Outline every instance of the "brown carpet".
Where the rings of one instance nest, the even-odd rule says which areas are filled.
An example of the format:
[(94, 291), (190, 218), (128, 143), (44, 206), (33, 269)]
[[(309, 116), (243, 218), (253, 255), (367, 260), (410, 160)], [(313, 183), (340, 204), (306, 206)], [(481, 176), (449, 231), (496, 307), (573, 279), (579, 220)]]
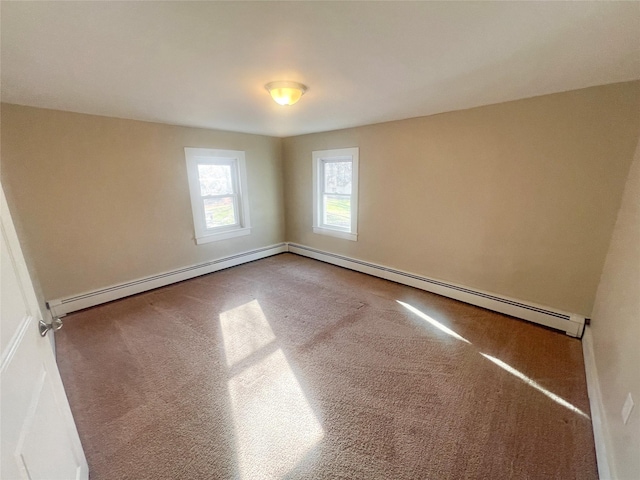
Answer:
[(89, 464), (92, 479), (462, 479), (594, 479), (597, 473), (580, 341), (535, 325), (428, 293), (291, 254), (282, 254), (69, 315), (62, 330), (56, 334), (59, 365)]

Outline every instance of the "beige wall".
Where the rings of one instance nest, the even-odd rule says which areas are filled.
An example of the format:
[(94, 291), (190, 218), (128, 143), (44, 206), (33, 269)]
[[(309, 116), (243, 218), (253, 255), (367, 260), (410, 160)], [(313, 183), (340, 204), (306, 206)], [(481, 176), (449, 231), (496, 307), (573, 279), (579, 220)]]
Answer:
[[(287, 240), (329, 251), (589, 316), (640, 127), (640, 82), (630, 82), (545, 96), (438, 115), (283, 139)], [(357, 243), (312, 233), (312, 150), (359, 146), (360, 150), (359, 235)]]
[[(597, 293), (592, 320), (592, 329), (594, 352), (604, 408), (605, 423), (610, 436), (611, 457), (617, 479), (637, 479), (640, 472), (640, 278), (640, 142), (625, 188), (621, 207), (618, 214)], [(635, 404), (627, 425), (623, 425), (621, 413), (628, 392), (632, 394)]]
[[(640, 81), (581, 90), (426, 117), (284, 139), (173, 126), (2, 104), (2, 181), (34, 272), (46, 299), (60, 298), (286, 240), (589, 316), (640, 127)], [(246, 150), (253, 230), (250, 236), (196, 246), (194, 240), (184, 157), (183, 146)], [(312, 150), (360, 146), (360, 209), (358, 242), (312, 234), (311, 155)]]
[[(433, 116), (284, 139), (132, 121), (2, 104), (1, 118), (1, 178), (33, 276), (46, 299), (59, 298), (286, 240), (590, 316), (595, 296), (592, 325), (596, 359), (618, 478), (631, 478), (640, 468), (640, 384), (639, 379), (640, 293), (640, 81), (563, 93)], [(253, 232), (250, 236), (196, 246), (193, 240), (193, 230), (183, 146), (246, 150)], [(360, 197), (359, 240), (355, 242), (312, 234), (311, 154), (314, 150), (360, 146)], [(619, 415), (627, 392), (632, 392), (637, 405), (626, 427)]]
[[(269, 137), (174, 126), (2, 104), (1, 116), (1, 165), (2, 181), (13, 215), (17, 217), (23, 243), (46, 299), (56, 299), (284, 241), (281, 139)], [(195, 244), (184, 153), (184, 146), (244, 150), (246, 155), (252, 225), (252, 235), (201, 245)]]

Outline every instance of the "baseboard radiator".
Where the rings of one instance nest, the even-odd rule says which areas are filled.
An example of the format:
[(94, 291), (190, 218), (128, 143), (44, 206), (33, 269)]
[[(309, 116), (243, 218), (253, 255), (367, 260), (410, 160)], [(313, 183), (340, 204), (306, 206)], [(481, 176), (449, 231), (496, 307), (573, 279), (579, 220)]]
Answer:
[(562, 331), (571, 336), (580, 338), (584, 332), (585, 318), (579, 315), (561, 311), (543, 306), (438, 280), (376, 264), (332, 253), (293, 243), (288, 243), (288, 251), (296, 254), (325, 262), (434, 293), (457, 300), (539, 324)]
[(47, 306), (54, 317), (61, 317), (69, 313), (150, 290), (227, 268), (260, 259), (287, 251), (287, 243), (280, 243), (216, 259), (203, 263), (151, 276), (64, 298), (48, 301)]
[(62, 317), (69, 313), (199, 276), (285, 252), (289, 252), (424, 290), (467, 303), (516, 317), (566, 332), (570, 336), (581, 337), (584, 330), (585, 317), (526, 302), (450, 283), (360, 260), (293, 243), (281, 243), (252, 250), (167, 272), (63, 298), (48, 301), (47, 305), (54, 317)]

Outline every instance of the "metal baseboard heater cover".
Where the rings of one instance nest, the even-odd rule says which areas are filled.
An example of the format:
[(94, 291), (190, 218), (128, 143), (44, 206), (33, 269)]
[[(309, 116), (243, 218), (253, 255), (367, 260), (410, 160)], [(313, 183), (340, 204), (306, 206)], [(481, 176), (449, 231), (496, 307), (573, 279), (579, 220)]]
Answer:
[(417, 288), (474, 305), (523, 319), (565, 332), (570, 336), (581, 337), (584, 330), (585, 318), (579, 315), (566, 312), (442, 281), (368, 262), (293, 243), (281, 243), (213, 260), (203, 263), (64, 298), (48, 301), (47, 305), (54, 317), (59, 318), (69, 313), (157, 288), (280, 253), (289, 252)]
[(54, 317), (62, 317), (69, 313), (157, 288), (234, 266), (260, 259), (287, 251), (287, 243), (282, 243), (252, 250), (171, 271), (96, 290), (65, 298), (48, 301), (47, 306)]
[(585, 317), (578, 315), (531, 303), (442, 281), (364, 261), (336, 254), (323, 251), (299, 244), (289, 243), (288, 248), (289, 252), (315, 259), (381, 278), (417, 288), (491, 310), (529, 321), (562, 331), (571, 336), (580, 338), (584, 332)]

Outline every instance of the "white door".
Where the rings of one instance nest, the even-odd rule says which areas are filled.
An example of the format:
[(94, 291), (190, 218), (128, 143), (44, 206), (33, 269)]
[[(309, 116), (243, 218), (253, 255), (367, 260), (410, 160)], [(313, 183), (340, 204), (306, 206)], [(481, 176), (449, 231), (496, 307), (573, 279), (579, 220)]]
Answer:
[(39, 335), (38, 322), (42, 317), (2, 189), (1, 202), (0, 314), (1, 376), (1, 453), (0, 476), (3, 480), (36, 479), (57, 480), (88, 479), (88, 468), (54, 357), (48, 333), (44, 338)]

